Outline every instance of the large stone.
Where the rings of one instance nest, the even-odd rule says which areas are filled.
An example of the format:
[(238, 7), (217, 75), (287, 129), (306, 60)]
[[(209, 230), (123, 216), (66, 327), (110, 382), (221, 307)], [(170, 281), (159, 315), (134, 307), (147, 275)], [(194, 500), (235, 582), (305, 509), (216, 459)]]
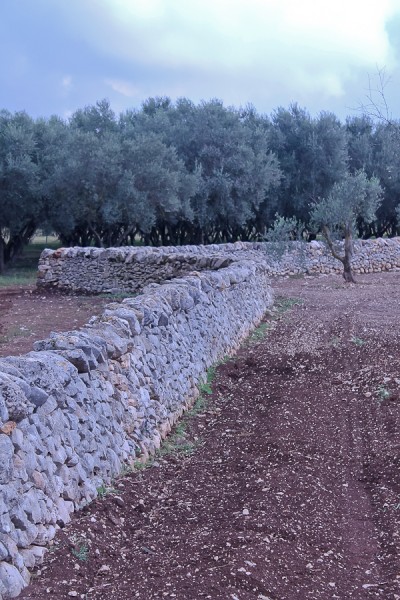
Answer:
[(27, 584), (20, 572), (16, 567), (10, 564), (3, 561), (4, 562), (0, 562), (0, 580), (2, 588), (2, 594), (5, 599), (12, 598), (16, 598), (20, 594), (22, 590)]
[(16, 422), (20, 421), (32, 413), (34, 409), (34, 405), (30, 402), (20, 386), (16, 384), (13, 380), (12, 376), (0, 373), (0, 405), (2, 408), (2, 417), (7, 417), (3, 420), (7, 420), (9, 419)]
[(9, 436), (0, 433), (0, 458), (1, 456), (0, 465), (0, 484), (5, 484), (9, 483), (12, 475), (13, 465), (14, 447), (12, 442)]

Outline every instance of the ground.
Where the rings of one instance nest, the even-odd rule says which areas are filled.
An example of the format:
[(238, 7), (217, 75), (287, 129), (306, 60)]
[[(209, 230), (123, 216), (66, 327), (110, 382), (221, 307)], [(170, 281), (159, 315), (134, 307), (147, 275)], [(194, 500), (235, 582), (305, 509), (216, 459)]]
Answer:
[(77, 328), (85, 324), (93, 315), (101, 313), (102, 307), (110, 302), (110, 298), (98, 296), (68, 295), (36, 289), (36, 285), (14, 285), (0, 288), (0, 357), (12, 354), (21, 354), (31, 351), (33, 342), (37, 340), (44, 339), (53, 331), (66, 331)]
[[(206, 385), (201, 392), (206, 401), (197, 405), (150, 465), (117, 479), (112, 487), (99, 489), (100, 498), (76, 515), (72, 523), (60, 529), (46, 560), (21, 597), (25, 600), (82, 598), (114, 600), (172, 598), (179, 600), (215, 599), (246, 600), (400, 599), (400, 569), (399, 546), (400, 524), (400, 348), (399, 319), (400, 272), (360, 276), (358, 285), (346, 285), (336, 276), (275, 280), (273, 284), (279, 299), (276, 308), (235, 356), (217, 368), (211, 391)], [(34, 309), (48, 315), (48, 301)], [(42, 338), (45, 331), (34, 329)]]

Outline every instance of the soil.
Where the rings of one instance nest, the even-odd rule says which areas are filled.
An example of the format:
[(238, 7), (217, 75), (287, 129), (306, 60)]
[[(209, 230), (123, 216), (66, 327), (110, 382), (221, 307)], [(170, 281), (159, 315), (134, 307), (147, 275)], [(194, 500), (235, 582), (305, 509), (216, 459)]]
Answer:
[(358, 285), (345, 284), (336, 276), (274, 280), (274, 288), (281, 299), (276, 310), (267, 316), (264, 324), (232, 359), (219, 366), (207, 402), (181, 424), (165, 450), (144, 468), (117, 479), (111, 488), (100, 489), (101, 497), (75, 515), (73, 522), (61, 528), (44, 562), (20, 598), (27, 599), (110, 599), (115, 600), (173, 598), (180, 600), (214, 599), (243, 600), (332, 600), (400, 599), (400, 568), (399, 547), (400, 525), (400, 343), (399, 324), (400, 272), (360, 276)]
[(0, 357), (22, 354), (31, 351), (34, 341), (47, 338), (52, 331), (59, 332), (75, 329), (86, 324), (90, 317), (101, 313), (103, 306), (110, 302), (110, 297), (75, 295), (69, 295), (37, 289), (35, 285), (17, 285), (0, 288)]

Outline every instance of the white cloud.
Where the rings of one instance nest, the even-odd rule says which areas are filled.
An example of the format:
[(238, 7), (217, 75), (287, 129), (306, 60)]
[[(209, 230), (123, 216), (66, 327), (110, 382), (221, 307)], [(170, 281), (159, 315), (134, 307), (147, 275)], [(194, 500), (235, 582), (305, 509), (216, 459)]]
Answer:
[(127, 57), (137, 59), (138, 41), (140, 48), (147, 50), (140, 58), (145, 62), (157, 62), (185, 64), (189, 62), (202, 66), (241, 64), (246, 65), (254, 61), (259, 62), (262, 54), (264, 60), (272, 59), (271, 54), (279, 54), (280, 50), (290, 50), (293, 57), (300, 61), (305, 45), (309, 51), (324, 48), (328, 51), (342, 51), (349, 58), (363, 63), (387, 61), (391, 57), (385, 26), (386, 21), (400, 8), (398, 0), (380, 0), (376, 3), (363, 0), (335, 0), (320, 2), (313, 0), (193, 0), (189, 2), (178, 0), (102, 0), (121, 35), (108, 40), (111, 49)]
[(139, 91), (137, 87), (132, 84), (128, 81), (112, 79), (105, 79), (105, 83), (118, 93), (124, 96), (131, 98), (138, 96)]
[[(193, 69), (205, 80), (219, 72), (225, 81), (229, 73), (236, 81), (252, 79), (262, 85), (269, 82), (286, 87), (289, 81), (305, 90), (337, 97), (344, 95), (344, 86), (363, 68), (373, 73), (377, 65), (390, 69), (396, 65), (385, 27), (388, 19), (400, 11), (400, 0), (382, 0), (371, 2), (363, 0), (333, 0), (327, 1), (301, 0), (185, 0), (102, 0), (114, 33), (108, 36), (107, 47), (112, 55), (146, 69), (183, 70)], [(114, 90), (129, 97), (136, 95), (135, 87), (123, 81), (109, 80)]]

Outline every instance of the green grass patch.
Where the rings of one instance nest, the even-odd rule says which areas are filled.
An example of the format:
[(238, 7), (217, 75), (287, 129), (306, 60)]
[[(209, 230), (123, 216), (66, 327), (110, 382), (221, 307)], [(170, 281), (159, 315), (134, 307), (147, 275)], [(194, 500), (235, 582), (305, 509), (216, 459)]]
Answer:
[(352, 336), (350, 340), (351, 342), (352, 343), (360, 347), (364, 345), (366, 343), (365, 340), (362, 339), (356, 336)]
[(274, 304), (273, 311), (278, 313), (279, 315), (283, 314), (297, 305), (303, 305), (303, 300), (298, 298), (282, 297), (278, 297)]
[(107, 486), (103, 484), (97, 488), (98, 498), (102, 499), (111, 494), (119, 494), (120, 492), (116, 489), (112, 487)]
[(82, 562), (86, 562), (88, 560), (89, 556), (89, 548), (87, 542), (84, 538), (80, 538), (76, 540), (75, 539), (73, 540), (74, 546), (71, 550), (72, 554), (80, 561)]
[(26, 246), (20, 256), (15, 259), (12, 264), (7, 266), (5, 271), (0, 276), (0, 287), (24, 285), (32, 285), (36, 283), (38, 263), (41, 252), (46, 248), (50, 248), (55, 249), (61, 246), (60, 242), (53, 238), (47, 243), (41, 240), (32, 242)]
[(217, 366), (221, 363), (218, 363), (207, 370), (206, 381), (199, 385), (199, 395), (191, 408), (185, 413), (180, 421), (175, 424), (171, 432), (165, 439), (154, 455), (144, 462), (140, 460), (135, 461), (132, 469), (140, 471), (152, 467), (157, 460), (170, 455), (191, 456), (202, 443), (201, 439), (192, 440), (187, 438), (187, 428), (190, 420), (203, 412), (206, 408), (208, 403), (207, 396), (212, 394), (211, 384), (215, 377)]
[(36, 283), (37, 269), (30, 270), (26, 269), (17, 271), (13, 269), (8, 270), (0, 276), (0, 287), (8, 287), (15, 286), (32, 285)]
[(250, 334), (249, 339), (250, 342), (254, 342), (262, 340), (270, 329), (272, 329), (273, 326), (271, 322), (263, 322)]
[(245, 345), (255, 343), (261, 341), (266, 335), (270, 331), (274, 328), (278, 319), (285, 313), (296, 305), (302, 305), (303, 300), (296, 298), (290, 298), (278, 297), (275, 302), (271, 310), (267, 311), (265, 319), (269, 320), (263, 320), (250, 334), (245, 342)]
[(6, 334), (0, 335), (0, 344), (2, 343), (6, 343), (17, 337), (28, 337), (30, 336), (32, 332), (29, 328), (22, 326), (15, 326), (11, 328), (5, 333)]
[(96, 294), (96, 298), (97, 297), (113, 300), (121, 300), (127, 298), (133, 298), (139, 295), (136, 293), (123, 292), (113, 293), (102, 292), (98, 294)]

